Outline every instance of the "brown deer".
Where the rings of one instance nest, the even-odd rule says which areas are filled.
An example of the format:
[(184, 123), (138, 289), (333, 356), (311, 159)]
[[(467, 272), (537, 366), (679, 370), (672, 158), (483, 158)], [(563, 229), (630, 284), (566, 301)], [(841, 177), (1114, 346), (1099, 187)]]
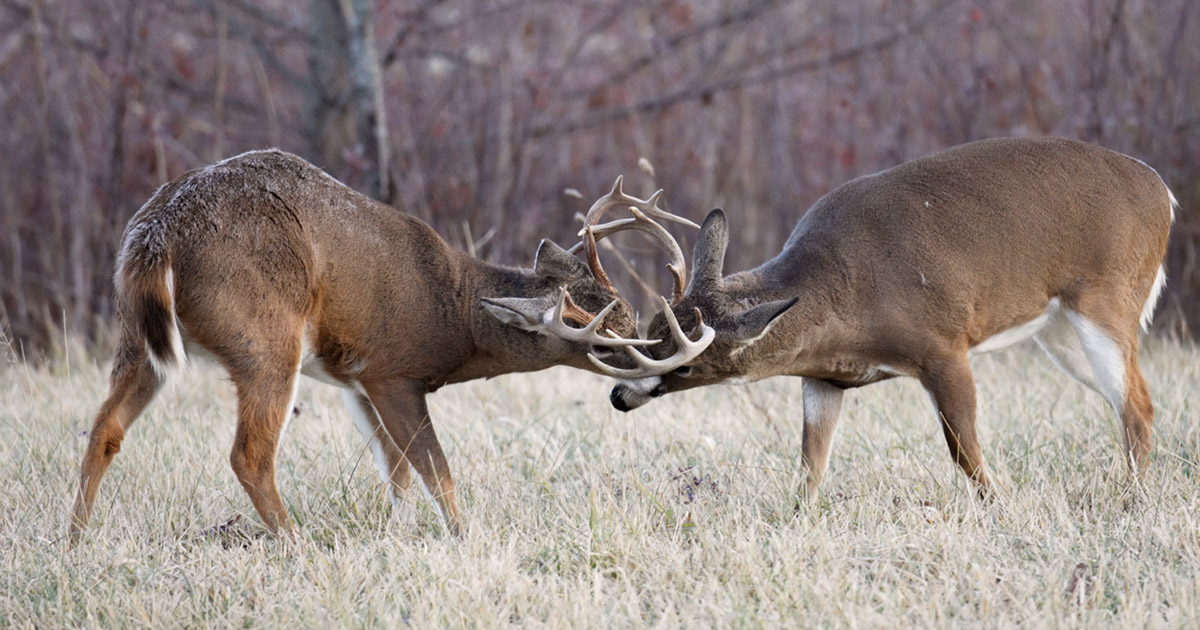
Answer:
[[(975, 431), (975, 387), (968, 357), (1032, 337), (1061, 369), (1108, 400), (1123, 424), (1124, 446), (1132, 478), (1144, 471), (1151, 447), (1153, 408), (1137, 359), (1139, 322), (1147, 327), (1166, 278), (1162, 266), (1176, 202), (1159, 176), (1142, 161), (1078, 141), (1051, 138), (993, 139), (971, 143), (854, 180), (829, 193), (804, 214), (779, 254), (757, 268), (725, 277), (722, 271), (728, 236), (725, 215), (717, 209), (706, 218), (694, 250), (692, 278), (685, 296), (651, 322), (648, 337), (665, 342), (645, 349), (655, 356), (670, 355), (682, 343), (708, 346), (688, 365), (660, 366), (630, 346), (621, 366), (596, 363), (606, 373), (623, 380), (610, 393), (615, 408), (628, 411), (667, 393), (736, 379), (752, 381), (777, 375), (804, 376), (802, 457), (807, 473), (804, 494), (813, 498), (826, 467), (844, 390), (900, 376), (916, 377), (931, 396), (953, 458), (985, 496), (991, 486)], [(690, 326), (701, 313), (714, 330), (694, 343), (681, 334), (677, 319)]]
[[(291, 413), (299, 373), (342, 387), (349, 412), (369, 442), (382, 476), (396, 498), (409, 484), (412, 465), (437, 505), (449, 531), (459, 532), (460, 523), (450, 471), (428, 416), (425, 395), (448, 383), (562, 365), (597, 370), (585, 356), (594, 348), (654, 343), (633, 339), (635, 316), (607, 279), (596, 254), (596, 239), (626, 228), (646, 231), (668, 248), (681, 278), (684, 262), (678, 245), (654, 218), (690, 223), (658, 208), (661, 190), (646, 201), (622, 193), (621, 180), (589, 210), (582, 244), (588, 264), (548, 240), (541, 241), (532, 271), (490, 265), (449, 247), (426, 223), (360, 195), (296, 156), (273, 150), (247, 153), (188, 173), (161, 187), (131, 220), (123, 236), (114, 279), (122, 330), (111, 375), (111, 389), (95, 420), (85, 455), (69, 532), (74, 541), (89, 521), (98, 486), (128, 430), (171, 372), (184, 363), (186, 354), (212, 355), (228, 372), (237, 390), (238, 421), (230, 464), (267, 527), (274, 533), (288, 529), (289, 519), (275, 482), (275, 458), (281, 432)], [(607, 209), (630, 206), (635, 216), (602, 225), (594, 224)]]

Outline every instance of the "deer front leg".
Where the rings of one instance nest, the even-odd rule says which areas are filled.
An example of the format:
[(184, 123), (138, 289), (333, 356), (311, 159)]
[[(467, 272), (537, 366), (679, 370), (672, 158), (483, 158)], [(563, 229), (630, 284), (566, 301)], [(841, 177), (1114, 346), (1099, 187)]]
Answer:
[(979, 496), (985, 499), (991, 494), (991, 482), (985, 470), (983, 457), (977, 438), (975, 420), (976, 409), (975, 386), (971, 369), (967, 358), (964, 354), (930, 365), (919, 378), (932, 400), (950, 451), (956, 462), (969, 478), (977, 484)]
[(425, 398), (427, 389), (421, 381), (409, 379), (392, 379), (363, 384), (369, 399), (378, 412), (383, 425), (396, 445), (421, 478), (426, 488), (438, 507), (449, 531), (457, 537), (461, 530), (454, 485), (446, 459), (430, 421)]
[(816, 499), (820, 482), (827, 468), (830, 452), (843, 398), (844, 390), (823, 381), (805, 378), (802, 385), (804, 424), (802, 438), (802, 458), (805, 471), (805, 483), (802, 493), (804, 500), (810, 502)]

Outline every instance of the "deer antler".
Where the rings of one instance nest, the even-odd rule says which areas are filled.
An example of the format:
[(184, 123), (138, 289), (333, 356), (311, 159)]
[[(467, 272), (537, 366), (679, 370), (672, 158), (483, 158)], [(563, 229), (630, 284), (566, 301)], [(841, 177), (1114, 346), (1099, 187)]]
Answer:
[[(666, 299), (660, 297), (671, 334), (677, 346), (676, 352), (669, 357), (659, 360), (652, 359), (636, 350), (631, 346), (643, 344), (631, 343), (639, 340), (625, 339), (620, 345), (639, 367), (628, 369), (616, 368), (603, 362), (593, 354), (589, 353), (588, 358), (602, 373), (612, 377), (630, 380), (662, 375), (681, 367), (702, 353), (715, 339), (715, 330), (703, 322), (701, 312), (696, 308), (697, 325), (693, 331), (700, 330), (699, 338), (693, 342), (682, 330)], [(616, 336), (610, 331), (610, 336)]]
[[(569, 250), (573, 254), (582, 249), (594, 276), (605, 288), (616, 292), (601, 266), (596, 249), (596, 241), (619, 231), (634, 229), (648, 233), (668, 250), (672, 261), (668, 266), (674, 278), (673, 301), (677, 302), (682, 299), (685, 287), (686, 269), (685, 259), (678, 243), (654, 218), (667, 220), (698, 228), (694, 222), (666, 211), (658, 206), (664, 192), (660, 188), (647, 201), (625, 194), (622, 189), (623, 178), (618, 176), (611, 191), (593, 204), (584, 217), (584, 225), (579, 234), (584, 238)], [(608, 223), (596, 225), (600, 218), (611, 208), (619, 205), (627, 206), (634, 218), (620, 219)]]
[(613, 300), (597, 314), (582, 328), (574, 328), (567, 325), (563, 318), (565, 313), (574, 320), (580, 319), (579, 313), (588, 314), (574, 304), (565, 288), (560, 290), (559, 296), (555, 306), (545, 312), (542, 318), (542, 330), (565, 340), (594, 346), (615, 347), (645, 346), (657, 344), (660, 340), (632, 339), (623, 338), (608, 330), (607, 336), (599, 334), (598, 330), (606, 316), (614, 309), (619, 300)]
[(618, 231), (629, 230), (638, 230), (646, 233), (659, 242), (666, 248), (672, 261), (667, 266), (673, 276), (674, 284), (672, 303), (677, 303), (683, 298), (685, 286), (686, 270), (686, 264), (683, 252), (677, 241), (658, 223), (649, 218), (643, 211), (634, 206), (629, 206), (629, 211), (634, 218), (619, 219), (599, 226), (590, 226), (587, 230), (589, 239), (599, 240)]

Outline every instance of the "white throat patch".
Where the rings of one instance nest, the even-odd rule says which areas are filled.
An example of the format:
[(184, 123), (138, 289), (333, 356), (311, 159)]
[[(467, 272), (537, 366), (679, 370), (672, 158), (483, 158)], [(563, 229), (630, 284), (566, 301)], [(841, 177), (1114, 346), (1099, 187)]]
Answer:
[(652, 391), (662, 383), (662, 376), (654, 376), (645, 378), (630, 380), (619, 379), (619, 382), (630, 391), (641, 396), (649, 396), (650, 392)]

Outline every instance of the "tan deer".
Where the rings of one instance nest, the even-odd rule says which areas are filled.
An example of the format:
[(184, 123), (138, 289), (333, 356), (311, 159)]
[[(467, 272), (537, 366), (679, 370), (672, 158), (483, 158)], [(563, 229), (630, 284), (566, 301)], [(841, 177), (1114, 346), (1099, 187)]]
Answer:
[[(274, 150), (247, 153), (189, 173), (161, 187), (131, 220), (123, 236), (114, 280), (122, 330), (111, 376), (111, 389), (95, 420), (84, 457), (70, 529), (74, 541), (88, 522), (100, 482), (128, 430), (172, 370), (182, 366), (187, 354), (212, 355), (228, 372), (237, 390), (238, 420), (230, 464), (267, 527), (275, 533), (288, 528), (289, 519), (275, 482), (275, 460), (280, 434), (291, 412), (300, 373), (342, 388), (348, 409), (370, 445), (382, 476), (396, 497), (410, 484), (410, 464), (434, 499), (450, 531), (459, 532), (460, 523), (450, 471), (428, 416), (425, 396), (445, 384), (560, 365), (596, 370), (586, 357), (590, 349), (652, 342), (615, 338), (634, 334), (634, 314), (607, 279), (596, 254), (596, 239), (626, 228), (646, 231), (667, 247), (682, 278), (684, 261), (678, 245), (654, 218), (690, 223), (658, 208), (661, 190), (646, 201), (622, 193), (621, 180), (589, 210), (582, 244), (588, 264), (547, 240), (540, 244), (532, 271), (488, 265), (448, 246), (426, 223), (356, 193), (298, 157)], [(598, 226), (596, 221), (611, 207), (630, 207), (635, 216)]]
[[(1063, 138), (990, 139), (968, 144), (851, 181), (820, 199), (801, 219), (779, 254), (755, 269), (723, 277), (722, 267), (728, 239), (725, 215), (716, 209), (705, 220), (693, 254), (693, 275), (685, 296), (651, 322), (648, 337), (667, 341), (645, 349), (655, 356), (667, 356), (683, 344), (707, 347), (685, 366), (660, 366), (630, 346), (621, 365), (595, 362), (607, 373), (624, 381), (612, 390), (611, 401), (618, 410), (631, 410), (662, 394), (735, 379), (752, 381), (776, 375), (804, 376), (802, 458), (808, 474), (803, 492), (813, 498), (826, 467), (844, 390), (900, 376), (916, 377), (930, 395), (954, 459), (985, 496), (990, 486), (975, 429), (975, 387), (968, 357), (1032, 337), (1067, 374), (1099, 393), (1112, 405), (1123, 425), (1125, 453), (1134, 478), (1144, 470), (1151, 447), (1153, 409), (1137, 360), (1139, 323), (1147, 326), (1165, 281), (1162, 266), (1176, 202), (1159, 176), (1143, 162), (1102, 148)], [(694, 343), (680, 332), (680, 324), (695, 325), (701, 313), (713, 330)]]

